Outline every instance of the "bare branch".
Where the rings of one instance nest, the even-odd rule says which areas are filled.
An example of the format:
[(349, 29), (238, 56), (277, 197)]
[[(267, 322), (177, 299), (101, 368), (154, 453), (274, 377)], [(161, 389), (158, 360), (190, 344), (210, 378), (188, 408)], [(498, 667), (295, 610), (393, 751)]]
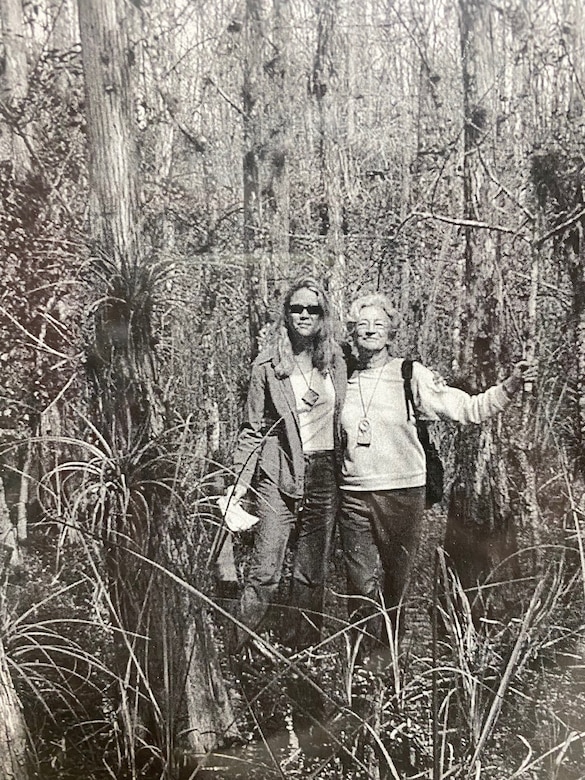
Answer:
[(245, 113), (240, 106), (239, 106), (216, 84), (212, 78), (208, 76), (206, 80), (208, 84), (212, 85), (216, 89), (220, 96), (224, 98), (224, 100), (242, 116), (245, 117)]
[(552, 229), (540, 238), (536, 240), (535, 245), (538, 247), (542, 246), (547, 240), (562, 232), (573, 225), (585, 216), (585, 206), (577, 213)]
[(445, 215), (426, 212), (415, 212), (410, 213), (402, 222), (398, 227), (397, 232), (411, 219), (429, 220), (433, 220), (461, 227), (466, 227), (494, 231), (514, 235), (518, 235), (527, 242), (529, 242), (528, 237), (519, 234), (519, 229), (500, 225), (457, 217), (450, 217)]

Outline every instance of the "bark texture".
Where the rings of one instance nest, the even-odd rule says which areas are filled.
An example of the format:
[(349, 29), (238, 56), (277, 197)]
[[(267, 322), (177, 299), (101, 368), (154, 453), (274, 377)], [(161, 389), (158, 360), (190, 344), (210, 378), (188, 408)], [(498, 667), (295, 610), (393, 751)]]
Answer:
[(26, 125), (26, 117), (21, 114), (22, 102), (27, 95), (28, 81), (27, 48), (25, 38), (22, 5), (21, 0), (0, 0), (0, 18), (2, 27), (3, 57), (3, 69), (0, 85), (1, 112), (7, 132), (0, 134), (0, 159), (10, 161), (17, 178), (22, 178), (30, 169), (30, 155), (25, 136), (29, 130)]
[[(500, 419), (483, 424), (479, 429), (465, 428), (458, 432), (453, 483), (449, 504), (446, 546), (465, 588), (473, 588), (488, 576), (494, 566), (512, 551), (514, 543), (510, 516), (507, 475), (501, 446)], [(459, 0), (464, 124), (463, 173), (463, 203), (466, 221), (493, 224), (493, 206), (497, 199), (489, 172), (498, 133), (494, 103), (497, 81), (491, 54), (494, 18), (491, 8), (480, 0)], [(495, 231), (467, 225), (464, 229), (465, 249), (462, 297), (464, 301), (460, 329), (462, 386), (471, 393), (478, 392), (500, 380), (501, 350), (500, 340), (503, 306), (502, 278), (498, 271), (500, 259), (500, 239)]]
[[(106, 492), (102, 530), (112, 609), (111, 619), (116, 628), (118, 667), (121, 682), (119, 708), (123, 721), (127, 764), (131, 773), (139, 773), (146, 762), (173, 768), (180, 733), (187, 735), (187, 744), (200, 753), (219, 744), (233, 719), (216, 655), (210, 653), (210, 625), (200, 618), (202, 612), (172, 583), (168, 583), (161, 568), (174, 571), (186, 544), (177, 503), (169, 500), (174, 478), (173, 454), (156, 439), (166, 429), (158, 384), (154, 332), (161, 263), (153, 263), (147, 254), (139, 212), (140, 193), (139, 160), (133, 118), (131, 71), (135, 58), (129, 44), (133, 7), (113, 0), (80, 0), (78, 6), (86, 87), (91, 186), (91, 215), (95, 276), (98, 280), (92, 342), (86, 363), (93, 388), (95, 424), (106, 442), (112, 471)], [(188, 706), (195, 699), (200, 708)], [(201, 690), (190, 690), (195, 683)]]

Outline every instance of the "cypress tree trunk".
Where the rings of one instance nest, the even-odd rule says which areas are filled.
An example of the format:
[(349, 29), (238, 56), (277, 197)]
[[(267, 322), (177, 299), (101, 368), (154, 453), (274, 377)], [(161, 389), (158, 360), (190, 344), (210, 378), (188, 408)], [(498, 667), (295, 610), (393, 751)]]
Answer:
[(243, 141), (244, 249), (248, 265), (248, 306), (250, 335), (253, 355), (259, 350), (259, 337), (269, 318), (271, 282), (286, 274), (289, 254), (289, 198), (286, 100), (287, 67), (284, 24), (286, 17), (286, 3), (275, 2), (272, 14), (266, 7), (265, 0), (246, 0), (243, 32), (244, 62), (243, 107)]
[(320, 184), (319, 231), (323, 239), (323, 249), (330, 272), (330, 282), (333, 304), (339, 316), (343, 316), (345, 305), (344, 297), (346, 269), (343, 203), (344, 197), (341, 165), (339, 91), (339, 53), (336, 48), (336, 30), (339, 14), (339, 0), (321, 0), (317, 7), (318, 24), (317, 35), (317, 48), (314, 59), (311, 83), (311, 90), (317, 105), (318, 117), (318, 140)]
[(21, 101), (26, 97), (28, 90), (28, 76), (27, 51), (24, 33), (23, 13), (21, 0), (0, 0), (0, 19), (2, 30), (3, 56), (3, 66), (0, 83), (0, 95), (3, 106), (3, 120), (6, 130), (0, 134), (0, 159), (10, 161), (17, 178), (23, 178), (30, 170), (30, 154), (22, 134), (29, 131), (18, 125), (17, 118)]
[[(511, 527), (506, 469), (500, 442), (500, 419), (495, 419), (477, 428), (470, 426), (460, 430), (457, 441), (453, 486), (449, 503), (446, 548), (454, 563), (464, 587), (472, 589), (488, 575), (494, 566), (512, 551), (514, 543)], [(496, 117), (492, 102), (496, 83), (492, 59), (494, 21), (490, 7), (481, 0), (459, 0), (462, 65), (464, 122), (463, 178), (464, 215), (467, 220), (489, 223), (492, 215), (493, 186), (484, 168), (483, 159), (492, 160), (492, 147), (497, 141)], [(465, 254), (462, 296), (464, 300), (460, 330), (462, 386), (473, 394), (493, 384), (500, 378), (501, 352), (500, 336), (502, 323), (503, 298), (500, 275), (496, 272), (500, 255), (499, 235), (494, 231), (466, 226), (465, 231)]]
[[(29, 776), (27, 757), (27, 748), (26, 727), (20, 703), (9, 672), (4, 645), (0, 636), (0, 777), (7, 780), (26, 780)], [(6, 574), (11, 554), (11, 549), (5, 546), (0, 539), (0, 621), (4, 624)]]
[[(3, 49), (3, 68), (0, 84), (0, 96), (3, 107), (2, 118), (0, 122), (0, 161), (10, 167), (16, 181), (24, 180), (30, 171), (30, 157), (26, 144), (16, 128), (16, 119), (20, 102), (25, 96), (28, 88), (27, 77), (28, 71), (21, 0), (0, 0), (0, 15)], [(0, 777), (10, 780), (25, 780), (28, 776), (26, 731), (23, 713), (8, 669), (4, 645), (0, 637)], [(19, 554), (16, 536), (17, 529), (12, 524), (5, 496), (4, 474), (0, 474), (0, 623), (4, 623), (5, 589), (5, 575), (9, 565)]]
[[(91, 191), (91, 224), (96, 292), (92, 342), (88, 350), (87, 367), (93, 391), (93, 420), (105, 442), (109, 468), (104, 502), (103, 549), (108, 577), (120, 680), (119, 707), (124, 729), (127, 769), (135, 776), (144, 762), (160, 761), (161, 771), (172, 773), (179, 730), (188, 736), (183, 741), (200, 753), (216, 746), (234, 721), (210, 638), (210, 628), (201, 609), (148, 561), (171, 569), (190, 553), (178, 526), (178, 502), (169, 501), (173, 488), (173, 453), (159, 442), (165, 423), (159, 398), (154, 332), (161, 266), (151, 262), (145, 251), (139, 212), (140, 193), (137, 149), (132, 118), (131, 63), (135, 61), (129, 43), (132, 7), (113, 0), (79, 0), (78, 7), (86, 88)], [(203, 686), (202, 690), (189, 691), (192, 683)], [(187, 705), (196, 699), (199, 710)]]

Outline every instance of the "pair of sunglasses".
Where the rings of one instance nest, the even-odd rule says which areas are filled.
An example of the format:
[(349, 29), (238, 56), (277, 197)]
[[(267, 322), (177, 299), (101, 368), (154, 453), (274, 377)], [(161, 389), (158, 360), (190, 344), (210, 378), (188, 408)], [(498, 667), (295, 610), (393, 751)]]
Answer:
[(314, 316), (323, 316), (323, 308), (319, 305), (311, 305), (293, 304), (288, 307), (291, 314), (295, 314), (300, 315), (306, 310), (309, 315)]

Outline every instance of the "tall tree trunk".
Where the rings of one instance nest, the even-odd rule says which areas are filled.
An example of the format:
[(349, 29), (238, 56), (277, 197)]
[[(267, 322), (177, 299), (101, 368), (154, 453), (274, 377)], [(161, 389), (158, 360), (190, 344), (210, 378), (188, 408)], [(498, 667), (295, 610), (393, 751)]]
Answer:
[[(49, 37), (49, 47), (55, 53), (56, 57), (62, 57), (66, 52), (71, 52), (78, 43), (78, 25), (76, 0), (46, 0), (48, 12), (51, 19)], [(67, 68), (60, 68), (54, 70), (55, 87), (63, 101), (67, 101), (70, 95), (72, 83), (71, 74)]]
[[(575, 225), (565, 243), (565, 254), (573, 289), (572, 293), (573, 313), (575, 328), (574, 333), (577, 377), (578, 430), (581, 446), (580, 468), (581, 474), (585, 474), (585, 353), (585, 218)], [(583, 208), (583, 202), (579, 205)]]
[(271, 282), (284, 271), (289, 249), (288, 159), (285, 107), (286, 61), (284, 43), (286, 34), (282, 27), (286, 5), (276, 1), (274, 15), (265, 9), (266, 0), (246, 0), (243, 41), (244, 45), (243, 121), (244, 137), (243, 180), (244, 208), (244, 248), (248, 265), (248, 301), (250, 334), (253, 354), (258, 351), (260, 334), (268, 321)]
[[(139, 189), (137, 177), (138, 156), (132, 127), (127, 8), (113, 1), (79, 0), (78, 5), (86, 95), (87, 128), (90, 162), (90, 216), (97, 279), (102, 278), (102, 289), (97, 293), (103, 302), (96, 311), (93, 343), (87, 360), (95, 398), (94, 416), (97, 428), (106, 439), (115, 458), (126, 457), (149, 441), (153, 431), (147, 385), (151, 375), (151, 290), (145, 281), (143, 311), (135, 312), (130, 301), (146, 272), (142, 265), (138, 211)], [(128, 696), (134, 699), (137, 722), (126, 714), (123, 734), (126, 744), (125, 762), (131, 774), (135, 774), (135, 744), (141, 739), (147, 746), (156, 741), (149, 697), (143, 697), (142, 676), (149, 680), (148, 630), (150, 626), (149, 592), (152, 573), (145, 565), (138, 564), (132, 552), (148, 556), (152, 548), (149, 506), (142, 512), (132, 510), (119, 485), (111, 485), (104, 530), (105, 554), (112, 608), (112, 620), (116, 628), (117, 669), (126, 686), (120, 690), (119, 708), (122, 714), (129, 711)], [(144, 332), (136, 332), (137, 314)], [(147, 726), (152, 733), (136, 733)], [(131, 479), (131, 474), (124, 474), (125, 481)]]
[[(8, 168), (17, 184), (24, 182), (30, 174), (31, 167), (30, 154), (24, 133), (28, 131), (19, 117), (20, 108), (28, 90), (28, 69), (21, 0), (0, 0), (0, 21), (2, 25), (3, 61), (3, 71), (0, 79), (0, 162), (4, 172), (2, 177), (4, 181), (11, 179), (5, 172)], [(22, 708), (9, 673), (4, 644), (0, 637), (0, 776), (12, 780), (24, 780), (28, 777), (26, 727)], [(0, 626), (5, 624), (6, 574), (9, 566), (20, 561), (20, 550), (18, 544), (18, 533), (21, 519), (21, 503), (17, 501), (19, 525), (13, 524), (5, 493), (5, 472), (0, 477)], [(27, 473), (22, 477), (21, 489), (28, 485)], [(18, 474), (18, 458), (21, 454), (15, 458)]]
[[(233, 720), (219, 668), (200, 605), (195, 607), (181, 590), (167, 584), (161, 571), (149, 564), (149, 560), (171, 569), (190, 551), (184, 549), (185, 541), (178, 527), (178, 508), (168, 499), (173, 477), (172, 452), (165, 452), (156, 437), (165, 429), (157, 382), (157, 357), (154, 351), (154, 319), (159, 291), (156, 267), (146, 255), (139, 215), (140, 195), (138, 157), (133, 122), (130, 62), (135, 61), (129, 43), (132, 8), (112, 0), (79, 0), (78, 7), (86, 89), (91, 191), (91, 225), (94, 242), (94, 270), (103, 287), (97, 290), (93, 339), (87, 363), (94, 391), (94, 420), (113, 457), (103, 532), (105, 554), (116, 635), (121, 688), (119, 706), (123, 710), (128, 769), (134, 775), (139, 772), (137, 746), (149, 763), (158, 755), (167, 773), (173, 771), (178, 719), (189, 746), (203, 752), (217, 745)], [(204, 686), (204, 691), (188, 691), (193, 679)], [(187, 706), (192, 701), (204, 702), (204, 710)], [(194, 616), (200, 631), (191, 631)]]
[[(526, 385), (522, 400), (521, 430), (516, 445), (517, 457), (523, 480), (522, 499), (522, 526), (528, 529), (530, 536), (529, 543), (534, 551), (534, 560), (537, 565), (542, 565), (546, 549), (543, 545), (543, 536), (537, 496), (537, 475), (533, 452), (535, 444), (531, 424), (534, 408), (531, 387)], [(537, 303), (540, 280), (541, 250), (534, 240), (532, 251), (528, 308), (524, 332), (524, 357), (533, 362), (537, 356), (537, 318), (538, 312)], [(536, 219), (536, 225), (542, 224), (542, 219)]]
[(27, 50), (24, 32), (23, 12), (21, 0), (0, 0), (0, 18), (2, 26), (2, 36), (4, 55), (0, 92), (2, 124), (6, 127), (6, 132), (0, 134), (0, 160), (10, 161), (17, 179), (23, 179), (30, 170), (30, 154), (24, 136), (27, 130), (21, 111), (22, 103), (28, 92), (28, 79)]
[[(29, 776), (29, 770), (27, 756), (27, 748), (26, 727), (20, 703), (10, 675), (3, 641), (0, 636), (0, 777), (7, 780), (26, 780)], [(12, 550), (3, 543), (0, 537), (0, 621), (3, 626), (6, 618), (5, 610), (6, 588), (6, 576)], [(0, 500), (0, 522), (3, 508)]]
[[(30, 132), (23, 115), (24, 101), (28, 92), (28, 68), (22, 4), (21, 0), (0, 0), (0, 18), (3, 48), (3, 67), (0, 76), (0, 164), (2, 168), (2, 179), (7, 182), (12, 178), (16, 186), (23, 184), (31, 172), (31, 163), (30, 152), (25, 134)], [(8, 506), (16, 504), (20, 513), (20, 504), (9, 484), (15, 482), (17, 474), (22, 472), (23, 461), (26, 457), (26, 446), (13, 453), (5, 456), (12, 473), (10, 479), (3, 482), (2, 495), (8, 494)], [(4, 543), (9, 544), (13, 551), (9, 564), (14, 565), (22, 561), (16, 532), (8, 518), (11, 529), (9, 535), (4, 537)], [(17, 201), (23, 196), (18, 191), (13, 195)], [(28, 474), (24, 474), (21, 486), (25, 485)]]
[(323, 239), (326, 264), (330, 268), (329, 277), (333, 304), (339, 317), (343, 317), (345, 306), (345, 242), (344, 233), (342, 156), (340, 127), (341, 119), (339, 108), (339, 52), (336, 46), (336, 29), (339, 13), (339, 0), (320, 0), (317, 7), (318, 26), (317, 33), (317, 44), (311, 81), (311, 90), (317, 104), (318, 116), (318, 142), (320, 182), (319, 231)]
[[(77, 43), (78, 39), (77, 8), (74, 0), (46, 0), (49, 14), (51, 18), (50, 41), (51, 48), (59, 52), (65, 52), (70, 50)], [(64, 86), (63, 82), (58, 86), (61, 90)]]
[(78, 9), (87, 101), (86, 110), (90, 160), (92, 233), (100, 250), (109, 254), (117, 265), (125, 262), (131, 267), (137, 265), (140, 260), (138, 237), (140, 233), (138, 213), (139, 190), (138, 179), (138, 156), (132, 124), (132, 102), (129, 64), (131, 53), (127, 37), (128, 21), (122, 7), (111, 0), (102, 3), (78, 1)]
[[(569, 230), (565, 243), (569, 271), (573, 287), (573, 299), (577, 363), (577, 388), (579, 423), (579, 430), (582, 452), (585, 453), (585, 217), (581, 216), (577, 223)], [(569, 150), (574, 154), (576, 159), (582, 158), (581, 151), (585, 142), (585, 64), (583, 58), (585, 54), (585, 33), (583, 29), (585, 14), (582, 3), (575, 0), (566, 0), (563, 5), (566, 40), (565, 45), (569, 55), (571, 67), (569, 102), (567, 113), (574, 129), (574, 150)], [(573, 208), (577, 211), (582, 211), (585, 204), (585, 178), (581, 164), (577, 176)], [(585, 475), (585, 454), (582, 454), (580, 466), (582, 475)]]
[[(500, 442), (500, 421), (496, 419), (476, 428), (463, 428), (458, 435), (453, 484), (449, 503), (446, 547), (465, 587), (472, 588), (486, 577), (495, 565), (512, 551), (513, 541), (505, 464)], [(493, 22), (491, 7), (482, 0), (459, 0), (460, 13), (464, 120), (463, 180), (464, 194), (464, 215), (467, 220), (489, 223), (495, 196), (483, 162), (492, 160), (491, 145), (496, 143), (496, 118), (492, 102), (497, 86), (492, 66)], [(465, 231), (464, 306), (461, 328), (461, 367), (463, 383), (470, 392), (477, 392), (497, 382), (501, 363), (500, 346), (503, 300), (500, 275), (497, 271), (500, 249), (498, 233), (467, 226)]]
[(268, 133), (269, 155), (269, 163), (267, 192), (269, 216), (269, 224), (268, 231), (273, 273), (276, 278), (286, 272), (289, 265), (290, 221), (289, 164), (290, 150), (289, 146), (288, 127), (290, 121), (289, 94), (289, 74), (288, 41), (290, 26), (290, 4), (284, 0), (273, 0), (273, 30), (272, 34), (275, 52), (268, 69), (270, 102), (269, 113), (270, 128)]

